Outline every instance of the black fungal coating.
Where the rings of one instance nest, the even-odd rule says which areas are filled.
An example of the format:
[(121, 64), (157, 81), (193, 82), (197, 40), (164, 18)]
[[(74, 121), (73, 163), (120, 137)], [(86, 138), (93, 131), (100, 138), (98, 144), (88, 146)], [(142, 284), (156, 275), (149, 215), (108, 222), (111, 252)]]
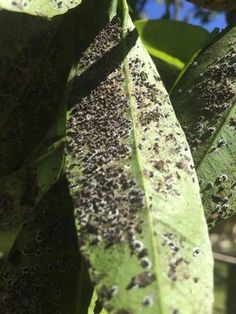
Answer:
[[(130, 100), (124, 87), (125, 83), (122, 60), (123, 51), (120, 50), (120, 45), (122, 29), (119, 21), (115, 18), (98, 35), (90, 46), (82, 55), (79, 66), (79, 74), (74, 81), (70, 103), (73, 107), (69, 124), (67, 151), (71, 158), (67, 165), (76, 206), (76, 218), (78, 222), (81, 244), (89, 236), (99, 235), (108, 245), (120, 242), (136, 233), (142, 232), (141, 223), (137, 215), (138, 211), (144, 207), (144, 196), (134, 177), (130, 168), (132, 160), (132, 141), (131, 106), (136, 106), (137, 116), (137, 126), (141, 136), (136, 145), (142, 153), (143, 147), (153, 157), (148, 160), (153, 170), (148, 172), (158, 193), (177, 194), (175, 181), (181, 177), (179, 172), (183, 171), (189, 174), (194, 172), (187, 166), (190, 160), (188, 155), (182, 152), (182, 143), (177, 139), (181, 135), (178, 130), (175, 134), (165, 134), (166, 143), (171, 143), (171, 153), (178, 155), (181, 168), (175, 175), (167, 175), (162, 182), (157, 183), (153, 175), (154, 171), (169, 172), (170, 160), (156, 160), (156, 154), (159, 149), (159, 133), (149, 148), (144, 134), (154, 129), (159, 131), (159, 119), (168, 119), (170, 113), (162, 108), (164, 102), (168, 102), (168, 96), (156, 87), (155, 79), (152, 84), (145, 72), (145, 63), (135, 55), (128, 58), (129, 77), (132, 87), (131, 96), (136, 103), (131, 105)], [(130, 33), (126, 49), (131, 49), (136, 40), (135, 34)], [(81, 179), (75, 180), (76, 167), (81, 169)]]
[(149, 307), (153, 305), (153, 296), (146, 296), (143, 301), (143, 306), (148, 307)]
[[(190, 125), (184, 127), (188, 141), (193, 152), (213, 135), (217, 130), (218, 125), (221, 123), (225, 113), (234, 105), (233, 99), (236, 99), (236, 94), (231, 82), (236, 80), (236, 50), (233, 49), (219, 59), (204, 72), (199, 81), (190, 93), (198, 95), (197, 116), (200, 118)], [(225, 144), (218, 143), (218, 148)]]
[(163, 240), (161, 244), (163, 246), (167, 246), (171, 249), (173, 257), (178, 251), (179, 253), (180, 248), (181, 247), (177, 245), (175, 241), (177, 240), (174, 239), (175, 237), (173, 233), (165, 233), (163, 236), (164, 239)]
[[(184, 176), (194, 175), (194, 168), (188, 165), (191, 161), (187, 146), (180, 130), (179, 125), (174, 118), (168, 97), (162, 86), (157, 83), (152, 74), (151, 64), (143, 62), (138, 56), (140, 47), (135, 45), (134, 53), (128, 53), (131, 45), (127, 45), (128, 54), (124, 70), (123, 58), (124, 52), (120, 51), (121, 33), (122, 32), (119, 20), (115, 19), (106, 26), (82, 55), (72, 87), (72, 93), (70, 101), (71, 114), (69, 120), (67, 152), (67, 170), (71, 185), (71, 189), (75, 207), (75, 215), (78, 232), (79, 242), (87, 259), (91, 261), (91, 270), (100, 274), (97, 265), (90, 260), (90, 250), (95, 249), (91, 245), (98, 245), (103, 248), (107, 248), (115, 244), (124, 242), (130, 246), (131, 254), (137, 257), (136, 261), (141, 270), (128, 278), (126, 285), (127, 290), (138, 287), (143, 290), (144, 296), (148, 295), (145, 288), (151, 285), (155, 285), (156, 276), (152, 271), (152, 263), (141, 263), (145, 261), (152, 260), (142, 235), (142, 229), (143, 223), (139, 214), (145, 211), (147, 206), (151, 209), (156, 210), (152, 196), (159, 193), (166, 197), (179, 195), (177, 182)], [(142, 174), (150, 184), (152, 191), (146, 194), (149, 203), (145, 205), (143, 192), (135, 176), (139, 177), (139, 171), (136, 161), (136, 154), (140, 154), (140, 158), (145, 159), (141, 165)], [(102, 299), (115, 303), (111, 298), (110, 287), (104, 285), (105, 278), (93, 276), (94, 282), (98, 287)], [(157, 154), (164, 149), (167, 156), (175, 155), (174, 161)], [(164, 132), (164, 124), (170, 121), (170, 131)], [(175, 245), (169, 249), (176, 255), (179, 248)], [(134, 146), (133, 131), (137, 132), (137, 138)], [(142, 246), (135, 246), (140, 239), (144, 242)], [(132, 32), (129, 37), (132, 43)], [(127, 92), (126, 83), (129, 87), (129, 92)], [(180, 168), (175, 168), (177, 162)], [(145, 70), (148, 76), (144, 75)]]
[(128, 286), (127, 287), (128, 290), (133, 288), (134, 287), (138, 287), (143, 288), (149, 285), (156, 280), (156, 278), (155, 274), (146, 271), (146, 272), (141, 273), (138, 275), (132, 278)]
[(231, 118), (230, 121), (230, 123), (229, 123), (231, 127), (233, 127), (236, 131), (236, 116), (235, 118)]
[(193, 251), (193, 256), (195, 257), (199, 256), (201, 252), (199, 248), (195, 248)]
[[(233, 191), (230, 181), (234, 179), (235, 165), (234, 157), (236, 128), (235, 108), (236, 94), (235, 88), (236, 84), (236, 56), (235, 27), (221, 34), (225, 36), (220, 35), (218, 40), (200, 54), (197, 58), (198, 68), (190, 67), (172, 95), (173, 104), (176, 106), (176, 112), (179, 119), (184, 125), (185, 132), (192, 151), (198, 174), (205, 182), (201, 186), (202, 198), (208, 224), (209, 228), (213, 227), (218, 220), (229, 218), (235, 211), (235, 191)], [(232, 156), (232, 160), (230, 164), (224, 155)], [(209, 174), (206, 170), (207, 168), (212, 170), (212, 176), (207, 178)], [(184, 92), (180, 97), (178, 93), (180, 87)], [(213, 181), (206, 184), (209, 179)], [(219, 207), (215, 208), (217, 203)], [(189, 93), (185, 92), (189, 89)]]
[(144, 268), (150, 268), (151, 266), (151, 261), (146, 257), (145, 257), (141, 259), (140, 265)]
[(140, 258), (140, 259), (144, 257), (148, 256), (148, 250), (146, 249), (141, 250), (138, 254), (138, 258)]
[(223, 197), (217, 194), (213, 194), (212, 197), (212, 201), (215, 203), (223, 203), (224, 199)]
[[(106, 27), (97, 37), (89, 49), (81, 57), (81, 68), (90, 66), (100, 59), (96, 70), (90, 78), (90, 72), (84, 74), (83, 79), (87, 86), (79, 79), (75, 81), (74, 88), (85, 95), (74, 107), (72, 111), (72, 116), (69, 122), (69, 133), (70, 139), (66, 148), (73, 158), (74, 165), (71, 167), (77, 166), (75, 160), (78, 160), (82, 173), (81, 179), (77, 180), (74, 189), (74, 197), (76, 201), (76, 217), (78, 223), (83, 222), (80, 227), (80, 239), (83, 244), (83, 237), (98, 235), (109, 245), (120, 242), (126, 237), (137, 232), (140, 223), (137, 217), (137, 211), (144, 206), (143, 193), (131, 175), (128, 165), (131, 161), (131, 145), (130, 141), (131, 131), (131, 123), (129, 119), (130, 110), (125, 91), (123, 87), (124, 81), (121, 64), (115, 66), (116, 70), (111, 71), (113, 60), (104, 58), (104, 53), (108, 52), (111, 47), (118, 45), (121, 37), (121, 26), (117, 21), (109, 23)], [(86, 88), (90, 85), (91, 80), (100, 81), (98, 85), (88, 92)], [(76, 96), (72, 94), (71, 102), (75, 102)], [(127, 167), (122, 166), (127, 162)], [(98, 76), (94, 78), (94, 73)]]
[(132, 241), (132, 248), (135, 250), (133, 251), (140, 252), (143, 250), (143, 243), (140, 241), (136, 240), (135, 239), (133, 243)]
[(103, 286), (99, 288), (98, 293), (99, 298), (101, 298), (101, 300), (106, 301), (111, 299), (118, 291), (117, 287), (114, 286), (109, 288), (105, 286)]

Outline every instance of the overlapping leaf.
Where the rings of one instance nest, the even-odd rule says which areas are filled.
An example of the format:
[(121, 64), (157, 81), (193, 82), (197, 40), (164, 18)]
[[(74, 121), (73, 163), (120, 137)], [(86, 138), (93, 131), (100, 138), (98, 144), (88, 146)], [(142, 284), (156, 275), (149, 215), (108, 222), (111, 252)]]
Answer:
[(0, 111), (0, 161), (0, 226), (1, 232), (0, 251), (6, 253), (14, 240), (19, 229), (18, 225), (23, 222), (27, 215), (41, 198), (58, 179), (60, 175), (63, 161), (63, 137), (65, 133), (65, 121), (66, 111), (63, 97), (70, 65), (71, 44), (71, 21), (69, 16), (66, 20), (59, 18), (50, 23), (34, 17), (11, 14), (7, 12), (1, 12), (1, 18), (0, 23), (4, 25), (5, 20), (5, 27), (1, 28), (0, 39), (2, 46), (0, 57), (1, 67), (0, 78), (0, 92), (1, 96)]
[(174, 90), (171, 97), (178, 117), (185, 131), (192, 150), (201, 188), (203, 202), (207, 218), (210, 226), (214, 225), (217, 220), (228, 217), (235, 213), (236, 209), (236, 101), (236, 27), (227, 30), (222, 34), (193, 61), (182, 78), (177, 85)]
[[(56, 19), (52, 22), (43, 21), (29, 16), (24, 16), (24, 21), (33, 26), (27, 34), (27, 27), (23, 22), (22, 16), (2, 12), (12, 23), (12, 30), (7, 38), (2, 34), (1, 39), (7, 43), (5, 47), (9, 52), (1, 55), (1, 90), (5, 92), (0, 105), (1, 111), (1, 140), (0, 153), (1, 157), (0, 200), (1, 209), (0, 224), (1, 228), (0, 239), (0, 249), (5, 254), (0, 271), (0, 295), (1, 313), (77, 313), (77, 308), (81, 308), (78, 300), (79, 254), (71, 201), (68, 191), (67, 183), (64, 177), (60, 179), (63, 169), (64, 141), (66, 122), (66, 108), (64, 96), (71, 63), (73, 35), (73, 15)], [(16, 50), (12, 49), (16, 40), (14, 31), (21, 35), (22, 39), (16, 46)]]
[(0, 0), (0, 9), (2, 9), (17, 12), (25, 13), (29, 14), (43, 17), (50, 18), (57, 15), (63, 14), (69, 10), (77, 6), (81, 3), (82, 0)]
[[(68, 129), (67, 166), (71, 190), (74, 199), (75, 213), (80, 247), (90, 266), (90, 275), (99, 296), (108, 312), (120, 314), (131, 313), (169, 313), (211, 313), (212, 297), (212, 260), (210, 246), (197, 183), (190, 152), (184, 136), (170, 104), (169, 99), (152, 62), (146, 51), (142, 47), (132, 24), (127, 15), (127, 9), (124, 2), (121, 18), (117, 17), (105, 25), (89, 44), (82, 36), (79, 42), (80, 55), (72, 88), (70, 104), (72, 108), (70, 113)], [(85, 11), (81, 11), (80, 29), (83, 29), (83, 17), (86, 23), (89, 15), (85, 5)]]
[(76, 231), (75, 228), (72, 204), (66, 179), (63, 176), (50, 190), (39, 203), (37, 207), (24, 225), (0, 271), (1, 284), (0, 287), (0, 313), (33, 313), (56, 314), (61, 313), (66, 314), (83, 313), (81, 312), (76, 312), (77, 300), (77, 288), (79, 265), (79, 255)]

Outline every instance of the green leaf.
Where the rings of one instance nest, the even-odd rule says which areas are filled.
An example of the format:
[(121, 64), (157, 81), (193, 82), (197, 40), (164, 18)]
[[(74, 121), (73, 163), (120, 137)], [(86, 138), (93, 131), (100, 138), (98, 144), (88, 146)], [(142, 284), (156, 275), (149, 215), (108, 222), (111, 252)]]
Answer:
[(71, 16), (56, 19), (50, 23), (35, 17), (25, 16), (23, 21), (21, 15), (1, 11), (0, 25), (6, 22), (5, 27), (0, 28), (0, 41), (2, 48), (0, 54), (0, 93), (1, 97), (0, 108), (0, 160), (0, 237), (5, 240), (0, 242), (0, 252), (7, 253), (20, 229), (21, 225), (37, 203), (57, 180), (60, 176), (64, 160), (63, 153), (66, 119), (66, 112), (64, 94), (70, 69), (72, 49), (71, 44), (73, 38), (72, 33), (73, 26)]
[(170, 89), (180, 72), (184, 67), (193, 57), (209, 40), (215, 33), (211, 35), (208, 31), (201, 27), (188, 24), (184, 22), (169, 20), (141, 20), (134, 23), (139, 33), (141, 40), (152, 57), (166, 86)]
[(0, 269), (0, 301), (2, 313), (39, 313), (52, 314), (65, 313), (76, 314), (77, 290), (79, 263), (79, 255), (77, 237), (74, 222), (73, 209), (66, 179), (63, 176), (51, 189), (40, 202), (35, 210), (27, 220), (24, 226), (16, 240), (7, 258)]
[(107, 314), (107, 311), (106, 310), (102, 308), (102, 306), (99, 301), (96, 292), (94, 292), (93, 295), (89, 308), (88, 314)]
[(26, 13), (32, 15), (44, 17), (48, 18), (52, 18), (54, 16), (66, 13), (69, 10), (79, 5), (82, 1), (83, 0), (27, 0), (0, 0), (0, 9), (17, 12)]
[(210, 227), (218, 220), (226, 218), (235, 213), (236, 209), (236, 97), (236, 51), (235, 47), (236, 41), (236, 27), (235, 27), (224, 32), (192, 62), (175, 88), (171, 96), (177, 115), (185, 131), (187, 138), (192, 150), (197, 172), (201, 186), (202, 197), (206, 215)]
[[(166, 314), (173, 313), (211, 313), (212, 299), (212, 261), (211, 250), (196, 177), (190, 152), (186, 141), (159, 76), (148, 54), (143, 48), (132, 23), (127, 14), (127, 7), (124, 6), (121, 18), (117, 17), (110, 22), (88, 43), (81, 38), (78, 43), (78, 64), (73, 82), (70, 102), (71, 110), (68, 123), (67, 168), (75, 209), (75, 214), (81, 251), (90, 266), (90, 275), (99, 298), (109, 313), (154, 313)], [(87, 21), (90, 11), (81, 11), (80, 26), (83, 29), (83, 20)]]
[(186, 23), (185, 22), (169, 20), (141, 20), (134, 23), (146, 48), (151, 55), (160, 59), (181, 69), (183, 68), (184, 64), (188, 63), (194, 54), (202, 48), (208, 40), (210, 34), (207, 30), (202, 27), (197, 26)]

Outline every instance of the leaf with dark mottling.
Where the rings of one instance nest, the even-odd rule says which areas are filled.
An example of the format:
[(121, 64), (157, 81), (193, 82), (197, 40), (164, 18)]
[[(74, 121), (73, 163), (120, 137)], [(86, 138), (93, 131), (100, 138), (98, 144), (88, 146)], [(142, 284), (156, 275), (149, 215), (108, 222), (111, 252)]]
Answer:
[(236, 101), (236, 27), (225, 31), (193, 61), (171, 94), (171, 98), (177, 115), (184, 129), (192, 151), (201, 188), (202, 198), (207, 219), (210, 227), (214, 225), (216, 221), (227, 218), (236, 212), (236, 207)]
[(74, 222), (73, 209), (66, 179), (63, 176), (45, 195), (32, 214), (26, 221), (15, 242), (8, 256), (0, 269), (1, 286), (0, 287), (0, 301), (1, 307), (0, 312), (6, 314), (20, 313), (67, 314), (76, 314), (76, 307), (78, 295), (77, 285), (79, 277), (79, 268), (80, 262), (76, 232)]
[[(149, 314), (186, 313), (191, 314), (202, 313), (206, 314), (211, 313), (212, 299), (212, 259), (206, 224), (201, 203), (198, 184), (190, 152), (184, 135), (176, 118), (168, 97), (159, 76), (148, 54), (143, 48), (132, 23), (128, 17), (126, 4), (124, 0), (122, 13), (109, 22), (86, 41), (86, 37), (80, 37), (78, 59), (71, 90), (66, 167), (69, 176), (71, 193), (74, 200), (76, 223), (81, 251), (89, 264), (90, 276), (100, 300), (109, 313)], [(87, 23), (90, 12), (84, 4), (79, 28), (83, 30), (83, 20)]]
[(56, 18), (52, 23), (38, 18), (5, 12), (0, 12), (0, 43), (3, 48), (0, 52), (0, 151), (0, 242), (0, 252), (6, 254), (20, 229), (21, 225), (37, 203), (41, 198), (59, 178), (63, 165), (64, 145), (63, 138), (65, 134), (66, 111), (64, 99), (63, 99), (71, 62), (71, 51), (72, 21), (70, 15), (66, 18)]

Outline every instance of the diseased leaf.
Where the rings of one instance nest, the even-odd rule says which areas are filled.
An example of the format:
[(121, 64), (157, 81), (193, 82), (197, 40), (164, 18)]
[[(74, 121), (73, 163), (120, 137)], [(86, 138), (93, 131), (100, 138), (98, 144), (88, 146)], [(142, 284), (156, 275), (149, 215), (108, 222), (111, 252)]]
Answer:
[(1, 207), (0, 216), (0, 236), (1, 234), (0, 251), (6, 255), (20, 229), (21, 225), (34, 208), (34, 207), (41, 198), (58, 179), (60, 175), (63, 161), (63, 150), (64, 146), (62, 142), (57, 148), (52, 150), (47, 154), (39, 159), (22, 168), (10, 176), (1, 178), (0, 183), (1, 190), (0, 197), (0, 203)]
[(184, 75), (175, 88), (171, 96), (177, 115), (185, 131), (189, 143), (192, 150), (195, 163), (201, 187), (202, 197), (207, 219), (210, 227), (214, 225), (216, 221), (230, 216), (235, 213), (236, 209), (236, 101), (236, 26), (221, 34), (216, 40), (197, 57), (189, 67)]
[[(42, 197), (59, 178), (63, 166), (64, 144), (63, 139), (65, 135), (66, 113), (65, 103), (63, 99), (71, 63), (72, 21), (70, 15), (65, 19), (57, 19), (50, 23), (34, 17), (26, 16), (24, 21), (28, 23), (28, 30), (20, 15), (1, 12), (4, 21), (11, 24), (11, 29), (5, 28), (0, 28), (0, 42), (3, 48), (0, 53), (0, 92), (1, 96), (0, 109), (0, 229), (0, 252), (7, 253), (20, 229), (21, 225), (37, 203)], [(15, 32), (22, 37), (21, 41), (15, 37)], [(7, 34), (5, 38), (5, 29)]]
[(28, 218), (14, 244), (7, 258), (0, 269), (1, 286), (0, 295), (1, 313), (11, 314), (15, 313), (76, 314), (77, 291), (77, 287), (79, 264), (79, 254), (71, 198), (69, 194), (67, 182), (63, 176), (50, 190), (39, 203), (32, 215)]
[(135, 24), (141, 39), (146, 48), (152, 57), (163, 80), (167, 88), (170, 89), (181, 71), (190, 61), (194, 56), (215, 34), (215, 31), (211, 34), (206, 30), (204, 28), (179, 21), (167, 20), (138, 20)]
[(43, 17), (50, 18), (54, 16), (66, 13), (69, 10), (77, 6), (81, 3), (82, 0), (0, 0), (0, 9), (2, 9), (17, 12), (25, 13), (29, 14)]
[[(113, 19), (89, 43), (80, 37), (78, 63), (73, 83), (70, 103), (71, 109), (68, 126), (67, 167), (71, 190), (74, 200), (76, 222), (81, 250), (90, 265), (90, 274), (99, 298), (109, 313), (125, 314), (158, 313), (162, 314), (177, 313), (211, 313), (212, 299), (212, 256), (196, 177), (190, 152), (183, 133), (177, 121), (166, 92), (147, 52), (143, 49), (133, 25), (127, 14), (127, 8), (125, 2), (121, 16)], [(91, 14), (84, 5), (81, 15), (80, 24)]]
[[(27, 87), (37, 74), (42, 64), (46, 63), (45, 61), (48, 50), (53, 42), (53, 38), (55, 38), (57, 30), (64, 19), (63, 17), (57, 17), (51, 22), (43, 20), (40, 18), (13, 13), (5, 11), (0, 11), (0, 43), (2, 48), (0, 51), (0, 91), (1, 97), (10, 98), (14, 99), (19, 102), (27, 88)], [(0, 112), (1, 125), (5, 118), (4, 111), (6, 108), (3, 101), (1, 101)], [(45, 72), (46, 65), (44, 69)]]
[[(21, 50), (15, 52), (14, 57), (2, 58), (1, 86), (0, 91), (5, 94), (5, 98), (9, 101), (8, 94), (14, 100), (11, 111), (6, 116), (3, 120), (1, 128), (1, 138), (0, 157), (1, 161), (0, 170), (0, 176), (7, 175), (17, 170), (21, 167), (32, 152), (36, 145), (44, 138), (52, 124), (60, 106), (60, 102), (63, 96), (70, 66), (70, 60), (68, 57), (70, 49), (69, 40), (63, 43), (68, 25), (62, 22), (58, 24), (54, 23), (50, 27), (49, 23), (45, 32), (40, 33), (31, 39), (23, 46)], [(32, 58), (30, 64), (29, 59), (34, 52), (37, 58)], [(0, 108), (6, 108), (5, 102), (1, 102)], [(14, 36), (9, 44), (14, 46)], [(25, 75), (22, 81), (20, 77)], [(6, 36), (2, 32), (2, 37)], [(41, 49), (41, 54), (37, 51)], [(18, 74), (19, 78), (14, 78)]]
[(181, 71), (180, 69), (157, 58), (153, 57), (152, 58), (152, 59), (158, 71), (166, 89), (168, 92), (170, 91), (179, 75), (180, 75)]

